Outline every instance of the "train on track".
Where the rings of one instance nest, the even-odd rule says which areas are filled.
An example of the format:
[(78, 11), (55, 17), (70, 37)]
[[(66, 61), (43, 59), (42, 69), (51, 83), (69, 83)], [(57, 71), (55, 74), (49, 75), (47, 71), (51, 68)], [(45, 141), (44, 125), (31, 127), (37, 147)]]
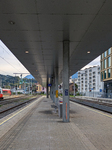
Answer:
[(0, 99), (3, 99), (3, 96), (6, 95), (11, 95), (11, 90), (9, 89), (4, 89), (0, 88)]

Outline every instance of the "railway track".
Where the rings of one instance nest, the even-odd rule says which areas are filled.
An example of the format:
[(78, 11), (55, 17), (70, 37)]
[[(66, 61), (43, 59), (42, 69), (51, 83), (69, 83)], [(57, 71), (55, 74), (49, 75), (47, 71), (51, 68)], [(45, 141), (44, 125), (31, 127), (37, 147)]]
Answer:
[(30, 96), (20, 96), (22, 97), (10, 98), (2, 100), (0, 100), (0, 105), (4, 105), (15, 102), (21, 100), (21, 98), (26, 98)]
[[(73, 98), (69, 98), (70, 101), (78, 103), (82, 105), (88, 106), (102, 111), (107, 112), (112, 114), (112, 100), (105, 100), (103, 99), (97, 100), (97, 97), (96, 100), (92, 100), (91, 98), (91, 100), (87, 99)], [(60, 97), (61, 99), (63, 98), (61, 97)]]
[[(30, 98), (29, 100), (27, 95), (27, 99), (23, 101), (21, 100), (23, 99), (20, 100), (20, 98), (15, 100), (19, 100), (21, 101), (18, 102), (20, 103), (15, 103), (15, 101), (11, 102), (14, 104), (8, 103), (10, 104), (6, 104), (4, 105), (8, 105), (10, 106), (5, 106), (5, 108), (0, 110), (0, 119), (11, 113), (24, 106), (28, 104), (33, 101), (39, 97), (41, 96), (29, 97)], [(24, 98), (26, 98), (25, 96)], [(1, 107), (0, 106), (0, 108), (1, 108)]]
[(27, 98), (29, 96), (20, 96), (22, 97), (10, 98), (2, 100), (0, 100), (0, 105), (7, 105), (7, 104), (15, 102), (21, 100), (23, 98)]

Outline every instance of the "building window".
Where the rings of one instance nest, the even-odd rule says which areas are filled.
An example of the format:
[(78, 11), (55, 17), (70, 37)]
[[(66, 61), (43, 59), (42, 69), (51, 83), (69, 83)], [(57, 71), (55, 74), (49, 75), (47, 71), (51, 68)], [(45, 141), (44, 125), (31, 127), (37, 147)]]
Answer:
[(103, 70), (103, 61), (101, 61), (101, 70)]
[(104, 57), (108, 56), (107, 55), (107, 51), (104, 52)]
[(102, 52), (101, 59), (103, 59), (103, 54)]
[(106, 58), (104, 61), (104, 68), (106, 68)]
[(104, 72), (104, 79), (106, 79), (106, 69)]
[(108, 69), (108, 78), (112, 77), (111, 76), (111, 69)]
[(112, 66), (111, 65), (111, 60), (109, 56), (107, 60), (108, 60), (108, 67)]
[(103, 80), (103, 72), (101, 72), (101, 80)]
[(111, 53), (111, 48), (109, 48), (108, 51), (108, 55), (112, 54)]

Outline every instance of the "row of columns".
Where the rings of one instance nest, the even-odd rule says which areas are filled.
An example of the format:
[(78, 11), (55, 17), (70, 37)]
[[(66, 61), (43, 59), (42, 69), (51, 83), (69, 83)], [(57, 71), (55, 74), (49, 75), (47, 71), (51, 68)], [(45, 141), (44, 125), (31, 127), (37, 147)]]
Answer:
[[(62, 114), (63, 118), (63, 122), (69, 122), (69, 41), (64, 41), (63, 44), (63, 107), (62, 111), (63, 110)], [(53, 101), (55, 104), (56, 105), (58, 106), (58, 67), (56, 67), (55, 70), (55, 78), (53, 78), (51, 82), (52, 82), (51, 84), (52, 86), (50, 88), (50, 96)], [(48, 77), (47, 79), (47, 98), (48, 96)]]

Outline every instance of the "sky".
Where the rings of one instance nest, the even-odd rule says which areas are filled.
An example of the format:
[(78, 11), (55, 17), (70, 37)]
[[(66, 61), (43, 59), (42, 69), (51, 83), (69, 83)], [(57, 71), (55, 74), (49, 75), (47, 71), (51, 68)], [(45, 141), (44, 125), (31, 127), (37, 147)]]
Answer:
[[(21, 63), (12, 53), (5, 45), (0, 39), (0, 74), (7, 75), (15, 76), (14, 72), (15, 73), (30, 73), (29, 72)], [(100, 65), (100, 56), (98, 57), (93, 61), (81, 69), (83, 70), (83, 69), (91, 67), (95, 65)], [(26, 74), (21, 77), (24, 77), (28, 74)], [(19, 74), (17, 75), (20, 76)]]
[(90, 67), (99, 65), (100, 67), (100, 56), (99, 56), (96, 58), (88, 64), (81, 69), (82, 70), (86, 69), (84, 68), (89, 68)]
[[(14, 72), (15, 73), (29, 73), (28, 71), (21, 63), (12, 53), (5, 45), (0, 39), (0, 74), (7, 75), (15, 76)], [(21, 77), (24, 77), (28, 74), (26, 74)], [(16, 76), (20, 76), (19, 74)]]

